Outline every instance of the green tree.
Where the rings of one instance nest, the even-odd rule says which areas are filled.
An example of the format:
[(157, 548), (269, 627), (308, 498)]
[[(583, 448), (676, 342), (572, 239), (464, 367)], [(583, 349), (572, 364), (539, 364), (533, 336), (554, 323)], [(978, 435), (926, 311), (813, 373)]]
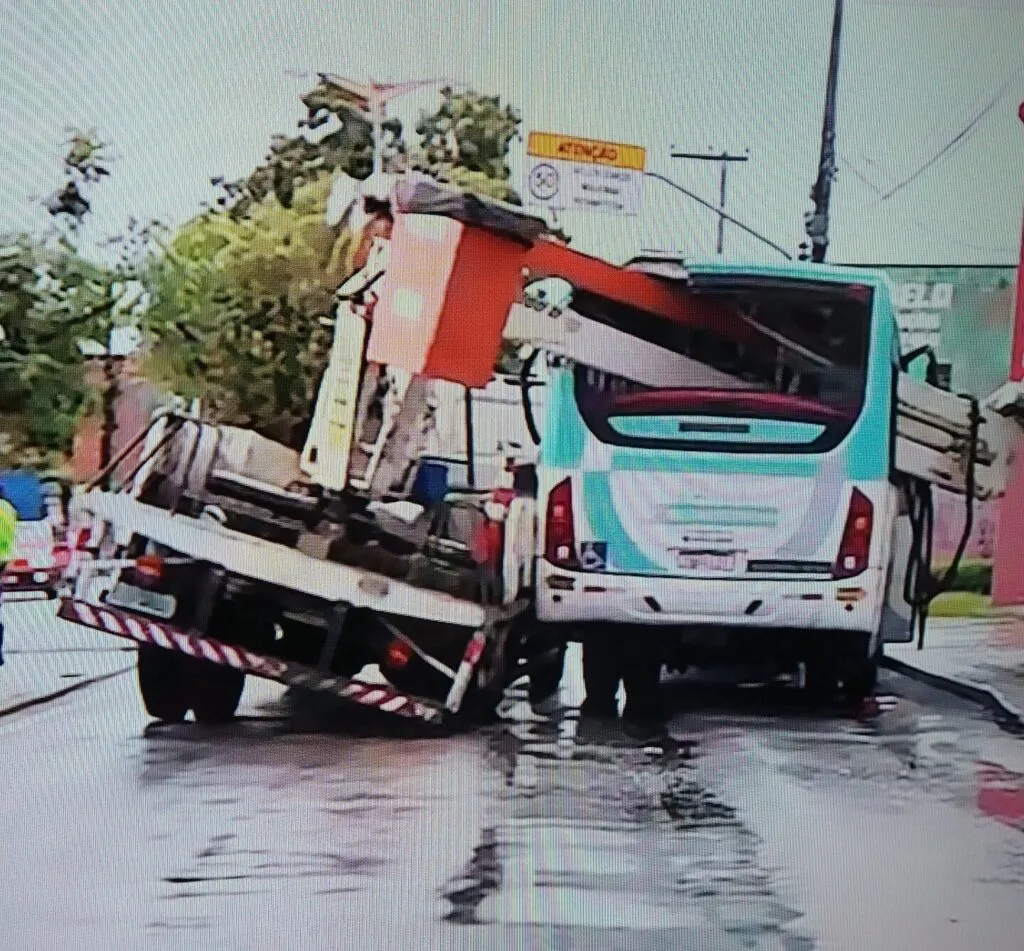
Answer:
[(92, 132), (73, 131), (66, 143), (60, 187), (42, 203), (56, 225), (53, 235), (0, 235), (0, 463), (59, 467), (68, 454), (79, 418), (99, 396), (90, 388), (85, 371), (87, 361), (79, 345), (83, 339), (106, 343), (113, 327), (133, 319), (129, 313), (138, 296), (139, 263), (151, 243), (153, 226), (132, 221), (125, 233), (109, 242), (115, 251), (111, 265), (92, 260), (80, 251), (80, 232), (91, 211), (94, 187), (110, 175), (106, 147)]
[(179, 229), (149, 279), (153, 298), (145, 322), (155, 339), (147, 364), (151, 377), (184, 396), (201, 398), (214, 418), (286, 438), (291, 427), (302, 420), (308, 411), (330, 342), (330, 330), (320, 321), (330, 315), (334, 289), (340, 281), (332, 272), (332, 259), (337, 243), (346, 241), (324, 225), (324, 208), (331, 180), (323, 175), (318, 181), (298, 187), (287, 209), (269, 194), (241, 215), (209, 211)]
[(515, 204), (522, 204), (519, 196), (509, 183), (508, 153), (513, 141), (521, 140), (521, 116), (518, 110), (508, 104), (502, 105), (500, 96), (483, 96), (471, 91), (457, 92), (447, 87), (441, 90), (442, 103), (435, 113), (421, 116), (415, 130), (420, 137), (419, 150), (412, 160), (412, 168), (459, 187)]

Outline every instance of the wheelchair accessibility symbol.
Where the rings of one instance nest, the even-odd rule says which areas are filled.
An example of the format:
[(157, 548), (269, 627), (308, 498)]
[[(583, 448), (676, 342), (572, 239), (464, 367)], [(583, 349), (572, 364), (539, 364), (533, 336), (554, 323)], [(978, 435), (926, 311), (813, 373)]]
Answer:
[(555, 197), (559, 191), (560, 177), (557, 168), (544, 162), (535, 166), (530, 173), (528, 180), (528, 187), (533, 197), (540, 201), (548, 201)]
[(602, 541), (581, 542), (580, 551), (580, 563), (585, 570), (596, 571), (604, 570), (607, 565), (607, 543)]

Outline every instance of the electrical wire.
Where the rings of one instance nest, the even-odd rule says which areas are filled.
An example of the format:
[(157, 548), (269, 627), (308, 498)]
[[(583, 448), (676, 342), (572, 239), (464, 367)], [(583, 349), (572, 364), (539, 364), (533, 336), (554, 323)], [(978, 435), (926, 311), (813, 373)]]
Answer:
[[(961, 236), (951, 234), (928, 224), (913, 214), (905, 214), (905, 218), (922, 234), (928, 237), (950, 241), (955, 240), (960, 247), (988, 254), (999, 255), (1005, 255), (1008, 261), (1013, 260), (1018, 255), (1018, 249), (1010, 247), (1001, 247), (985, 245), (979, 245), (963, 241)], [(837, 155), (840, 164), (844, 167), (859, 181), (872, 191), (876, 197), (881, 198), (883, 190), (875, 183), (856, 165), (844, 155)]]
[(972, 133), (1004, 96), (1012, 84), (1024, 71), (1024, 67), (1017, 67), (998, 88), (996, 92), (982, 108), (958, 133), (922, 164), (912, 173), (879, 197), (879, 203), (888, 200), (913, 182), (946, 156)]

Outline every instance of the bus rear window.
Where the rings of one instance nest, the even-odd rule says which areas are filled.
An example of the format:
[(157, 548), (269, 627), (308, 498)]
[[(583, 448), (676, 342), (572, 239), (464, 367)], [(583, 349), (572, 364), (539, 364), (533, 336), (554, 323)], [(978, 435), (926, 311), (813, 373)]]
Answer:
[[(748, 288), (734, 285), (726, 291), (708, 292), (716, 306), (731, 316), (712, 328), (691, 328), (585, 293), (574, 298), (573, 311), (634, 337), (639, 351), (635, 372), (613, 375), (579, 364), (574, 369), (577, 406), (589, 428), (605, 443), (642, 447), (745, 452), (821, 452), (833, 447), (848, 433), (863, 408), (870, 335), (871, 289), (843, 285), (802, 287), (798, 282), (780, 282)], [(659, 352), (657, 379), (645, 368), (645, 346)]]

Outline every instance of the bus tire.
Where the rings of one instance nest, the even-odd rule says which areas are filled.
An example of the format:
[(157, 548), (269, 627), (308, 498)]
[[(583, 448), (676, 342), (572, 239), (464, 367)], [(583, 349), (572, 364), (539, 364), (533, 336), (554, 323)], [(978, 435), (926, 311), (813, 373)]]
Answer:
[(586, 695), (580, 710), (581, 715), (605, 718), (615, 718), (618, 714), (617, 694), (621, 674), (616, 644), (607, 631), (599, 629), (584, 635), (582, 643), (582, 670)]
[(827, 703), (833, 701), (839, 690), (840, 680), (835, 664), (827, 659), (818, 658), (805, 662), (805, 694), (810, 701), (815, 704)]
[(151, 717), (166, 722), (180, 722), (184, 720), (189, 707), (185, 686), (183, 657), (178, 653), (142, 643), (138, 648), (137, 663), (137, 680), (144, 707)]
[(532, 704), (541, 703), (553, 696), (558, 690), (564, 675), (566, 649), (562, 648), (550, 662), (531, 672), (529, 676), (529, 699)]
[(664, 714), (660, 687), (663, 660), (656, 641), (651, 637), (637, 640), (623, 661), (622, 678), (626, 694), (623, 719), (637, 723), (655, 723), (664, 720)]
[(847, 699), (854, 703), (858, 703), (874, 694), (877, 685), (879, 666), (879, 661), (877, 656), (864, 661), (849, 671), (843, 679), (843, 692)]

